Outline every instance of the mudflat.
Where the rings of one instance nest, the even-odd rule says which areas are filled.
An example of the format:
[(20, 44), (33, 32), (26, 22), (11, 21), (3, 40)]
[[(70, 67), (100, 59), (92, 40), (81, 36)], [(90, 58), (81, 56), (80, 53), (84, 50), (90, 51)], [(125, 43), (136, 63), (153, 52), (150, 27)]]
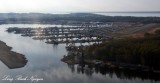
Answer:
[(24, 67), (26, 65), (27, 61), (27, 60), (24, 55), (21, 54), (16, 52), (11, 51), (12, 47), (7, 46), (6, 43), (5, 43), (1, 41), (0, 42), (0, 59), (7, 67), (11, 69)]

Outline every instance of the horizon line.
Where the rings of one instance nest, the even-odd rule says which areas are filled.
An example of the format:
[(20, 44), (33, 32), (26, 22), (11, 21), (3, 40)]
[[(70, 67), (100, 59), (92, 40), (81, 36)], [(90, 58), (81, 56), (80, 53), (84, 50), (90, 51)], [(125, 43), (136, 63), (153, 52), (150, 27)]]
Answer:
[(65, 14), (78, 13), (160, 13), (160, 11), (87, 11), (89, 12), (85, 11), (81, 11), (79, 12), (52, 12), (54, 13), (48, 12), (0, 12), (0, 14), (5, 14), (9, 13), (7, 14), (11, 13), (24, 14), (37, 14), (35, 13), (40, 14)]

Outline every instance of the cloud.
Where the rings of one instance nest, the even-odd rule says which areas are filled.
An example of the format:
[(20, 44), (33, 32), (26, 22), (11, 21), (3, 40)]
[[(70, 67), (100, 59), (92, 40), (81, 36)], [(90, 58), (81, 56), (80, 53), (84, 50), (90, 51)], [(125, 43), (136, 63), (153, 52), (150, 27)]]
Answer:
[(70, 12), (87, 11), (151, 11), (160, 10), (160, 5), (159, 7), (160, 0), (0, 0), (0, 12), (43, 12), (47, 13), (62, 12)]

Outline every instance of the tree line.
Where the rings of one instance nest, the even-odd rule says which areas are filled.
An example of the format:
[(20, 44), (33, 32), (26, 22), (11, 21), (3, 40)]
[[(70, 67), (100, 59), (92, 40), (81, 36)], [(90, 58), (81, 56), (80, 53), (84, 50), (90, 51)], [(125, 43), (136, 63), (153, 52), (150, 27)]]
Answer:
[(93, 22), (127, 22), (138, 23), (136, 22), (141, 23), (160, 23), (160, 17), (141, 17), (125, 16), (107, 16), (95, 14), (89, 13), (79, 13), (63, 14), (50, 14), (34, 13), (0, 13), (0, 24), (17, 23), (45, 23), (43, 24), (48, 23), (54, 23), (61, 24), (76, 23)]
[(95, 44), (87, 47), (86, 48), (84, 51), (86, 60), (87, 59), (96, 59), (104, 61), (108, 61), (120, 63), (126, 63), (130, 64), (139, 65), (148, 66), (155, 69), (160, 69), (160, 35), (160, 30), (158, 30), (154, 32), (156, 33), (154, 34), (152, 34), (146, 33), (144, 38), (128, 38), (116, 40), (112, 40), (108, 42), (99, 44)]

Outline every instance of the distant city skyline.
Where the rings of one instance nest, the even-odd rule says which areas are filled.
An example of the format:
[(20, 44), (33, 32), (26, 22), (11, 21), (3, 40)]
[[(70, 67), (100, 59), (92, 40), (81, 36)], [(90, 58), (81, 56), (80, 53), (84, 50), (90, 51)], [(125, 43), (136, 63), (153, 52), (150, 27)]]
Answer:
[(159, 7), (160, 1), (160, 0), (0, 0), (0, 13), (14, 13), (12, 12), (19, 13), (54, 13), (61, 13), (78, 12), (116, 12), (135, 11), (160, 11), (160, 5)]

